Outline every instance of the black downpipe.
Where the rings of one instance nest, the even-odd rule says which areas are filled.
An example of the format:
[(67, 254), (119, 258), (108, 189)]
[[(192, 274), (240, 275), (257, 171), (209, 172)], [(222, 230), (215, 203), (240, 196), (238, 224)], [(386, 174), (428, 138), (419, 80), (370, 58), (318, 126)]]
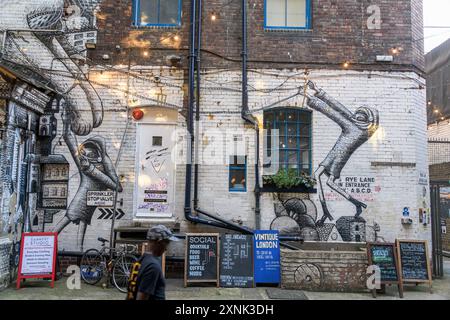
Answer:
[(223, 223), (201, 218), (192, 214), (193, 213), (191, 201), (192, 175), (192, 162), (193, 156), (194, 134), (193, 117), (195, 88), (194, 84), (195, 80), (196, 48), (196, 16), (197, 0), (191, 0), (191, 12), (189, 48), (189, 90), (188, 101), (187, 124), (187, 128), (189, 135), (188, 139), (187, 154), (185, 188), (185, 217), (188, 221), (226, 229), (228, 226)]
[[(201, 40), (202, 32), (202, 0), (198, 0), (197, 11), (197, 32), (196, 63), (196, 118), (197, 130), (195, 133), (197, 137), (199, 133), (198, 130), (198, 126), (200, 119), (200, 105), (201, 87), (200, 89), (201, 81), (201, 51), (202, 38)], [(195, 157), (194, 170), (194, 198), (193, 202), (194, 206), (194, 209), (198, 207), (199, 202), (198, 193), (198, 178), (199, 166), (197, 157)], [(195, 153), (198, 154), (198, 149), (195, 145)]]
[[(188, 98), (187, 129), (189, 134), (187, 159), (186, 168), (185, 205), (185, 217), (188, 221), (235, 231), (247, 234), (254, 234), (253, 230), (237, 225), (201, 210), (198, 207), (198, 163), (195, 163), (194, 185), (194, 211), (192, 208), (191, 198), (192, 178), (192, 163), (195, 140), (194, 129), (194, 120), (193, 116), (195, 93), (197, 93), (196, 108), (196, 120), (200, 121), (200, 66), (202, 10), (202, 0), (191, 0), (191, 12), (190, 37), (189, 44), (190, 48), (189, 59), (189, 93)], [(246, 32), (246, 5), (245, 7), (245, 50), (243, 50), (243, 61), (245, 61), (245, 81), (243, 81), (243, 89), (245, 86), (245, 92), (243, 95), (243, 106), (242, 117), (253, 124), (257, 130), (257, 159), (255, 167), (256, 173), (256, 183), (255, 194), (257, 194), (256, 209), (259, 218), (260, 205), (259, 196), (260, 192), (259, 181), (259, 129), (257, 121), (252, 116), (248, 116), (247, 64)], [(301, 237), (280, 236), (280, 240), (291, 241), (303, 241)], [(193, 211), (215, 220), (214, 221), (201, 218), (193, 214)], [(287, 244), (281, 244), (292, 249), (297, 249)], [(195, 89), (195, 80), (197, 80), (197, 86)], [(242, 1), (246, 4), (246, 0)]]
[(247, 0), (242, 0), (242, 72), (242, 111), (241, 115), (244, 120), (254, 126), (256, 133), (256, 140), (255, 179), (255, 225), (256, 229), (260, 229), (260, 199), (261, 193), (259, 181), (259, 173), (260, 135), (259, 127), (257, 119), (253, 116), (249, 114), (248, 101), (248, 62), (247, 29)]

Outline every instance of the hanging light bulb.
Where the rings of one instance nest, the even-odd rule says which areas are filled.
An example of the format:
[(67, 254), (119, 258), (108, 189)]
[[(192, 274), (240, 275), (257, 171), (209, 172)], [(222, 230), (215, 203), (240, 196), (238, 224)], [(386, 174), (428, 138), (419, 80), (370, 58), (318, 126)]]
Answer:
[(175, 41), (179, 41), (180, 39), (178, 35), (175, 35), (174, 38)]
[(343, 64), (343, 68), (348, 69), (350, 66), (350, 62), (349, 61), (345, 61)]
[(216, 21), (217, 17), (218, 16), (214, 13), (212, 13), (211, 16), (211, 21), (214, 21), (212, 22)]

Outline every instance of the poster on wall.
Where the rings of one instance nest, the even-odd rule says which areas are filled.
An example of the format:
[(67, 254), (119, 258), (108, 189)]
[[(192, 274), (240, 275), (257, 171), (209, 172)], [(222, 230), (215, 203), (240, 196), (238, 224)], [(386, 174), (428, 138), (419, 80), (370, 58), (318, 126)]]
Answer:
[(24, 233), (22, 236), (18, 271), (17, 282), (17, 289), (20, 288), (22, 280), (32, 278), (51, 279), (51, 287), (54, 288), (56, 259), (57, 253), (57, 233)]
[(275, 284), (280, 283), (281, 279), (280, 270), (280, 249), (279, 232), (275, 230), (256, 230), (254, 234), (254, 280), (256, 284)]
[(136, 205), (135, 212), (136, 216), (145, 218), (152, 217), (162, 217), (164, 218), (173, 216), (175, 197), (175, 164), (172, 158), (172, 151), (174, 147), (174, 142), (172, 136), (175, 129), (174, 125), (139, 124), (137, 131), (137, 143), (138, 155), (137, 176), (135, 188), (136, 198)]

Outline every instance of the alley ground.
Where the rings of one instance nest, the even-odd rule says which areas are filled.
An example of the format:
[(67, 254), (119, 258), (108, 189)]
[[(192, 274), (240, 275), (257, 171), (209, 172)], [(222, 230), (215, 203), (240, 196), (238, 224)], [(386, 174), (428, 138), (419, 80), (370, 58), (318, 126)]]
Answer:
[[(311, 292), (296, 290), (285, 290), (274, 288), (231, 289), (210, 287), (194, 287), (184, 288), (182, 279), (167, 279), (167, 299), (172, 300), (267, 300), (275, 299), (290, 300), (358, 300), (373, 299), (369, 293), (341, 293), (319, 292)], [(0, 300), (124, 300), (126, 295), (113, 288), (109, 288), (103, 289), (101, 285), (92, 286), (81, 283), (81, 290), (68, 290), (66, 284), (67, 278), (63, 278), (55, 283), (55, 289), (50, 289), (47, 281), (28, 282), (25, 288), (18, 290), (14, 288), (10, 288), (0, 292)], [(450, 300), (450, 259), (446, 259), (444, 264), (445, 276), (443, 279), (437, 279), (433, 281), (433, 294), (430, 294), (427, 285), (411, 286), (405, 286), (404, 300)], [(378, 300), (394, 300), (399, 299), (396, 286), (388, 287), (385, 295), (378, 295)]]

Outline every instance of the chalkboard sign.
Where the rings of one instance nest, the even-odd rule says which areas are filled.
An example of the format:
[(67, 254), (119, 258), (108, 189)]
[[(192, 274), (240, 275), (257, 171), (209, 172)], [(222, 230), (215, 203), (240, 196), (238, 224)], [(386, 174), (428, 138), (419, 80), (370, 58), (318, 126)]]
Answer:
[[(381, 284), (398, 284), (399, 294), (402, 299), (403, 297), (403, 287), (397, 256), (397, 252), (394, 243), (367, 243), (367, 250), (369, 265), (373, 265), (378, 266), (380, 270)], [(372, 291), (374, 297), (376, 297), (376, 290)]]
[(431, 290), (432, 280), (427, 241), (407, 240), (398, 240), (396, 241), (399, 259), (399, 265), (404, 283), (405, 282), (419, 283), (424, 282), (429, 283)]
[(381, 281), (387, 283), (397, 283), (399, 280), (398, 265), (396, 255), (395, 244), (385, 243), (381, 244), (375, 243), (367, 243), (368, 252), (369, 264), (379, 266), (381, 273)]
[(189, 282), (216, 282), (217, 286), (219, 286), (219, 253), (220, 247), (219, 234), (186, 234), (186, 247), (185, 270), (184, 278), (185, 288)]
[(253, 235), (229, 234), (222, 235), (221, 243), (220, 276), (220, 285), (223, 287), (235, 287), (250, 288), (254, 286), (253, 261)]

